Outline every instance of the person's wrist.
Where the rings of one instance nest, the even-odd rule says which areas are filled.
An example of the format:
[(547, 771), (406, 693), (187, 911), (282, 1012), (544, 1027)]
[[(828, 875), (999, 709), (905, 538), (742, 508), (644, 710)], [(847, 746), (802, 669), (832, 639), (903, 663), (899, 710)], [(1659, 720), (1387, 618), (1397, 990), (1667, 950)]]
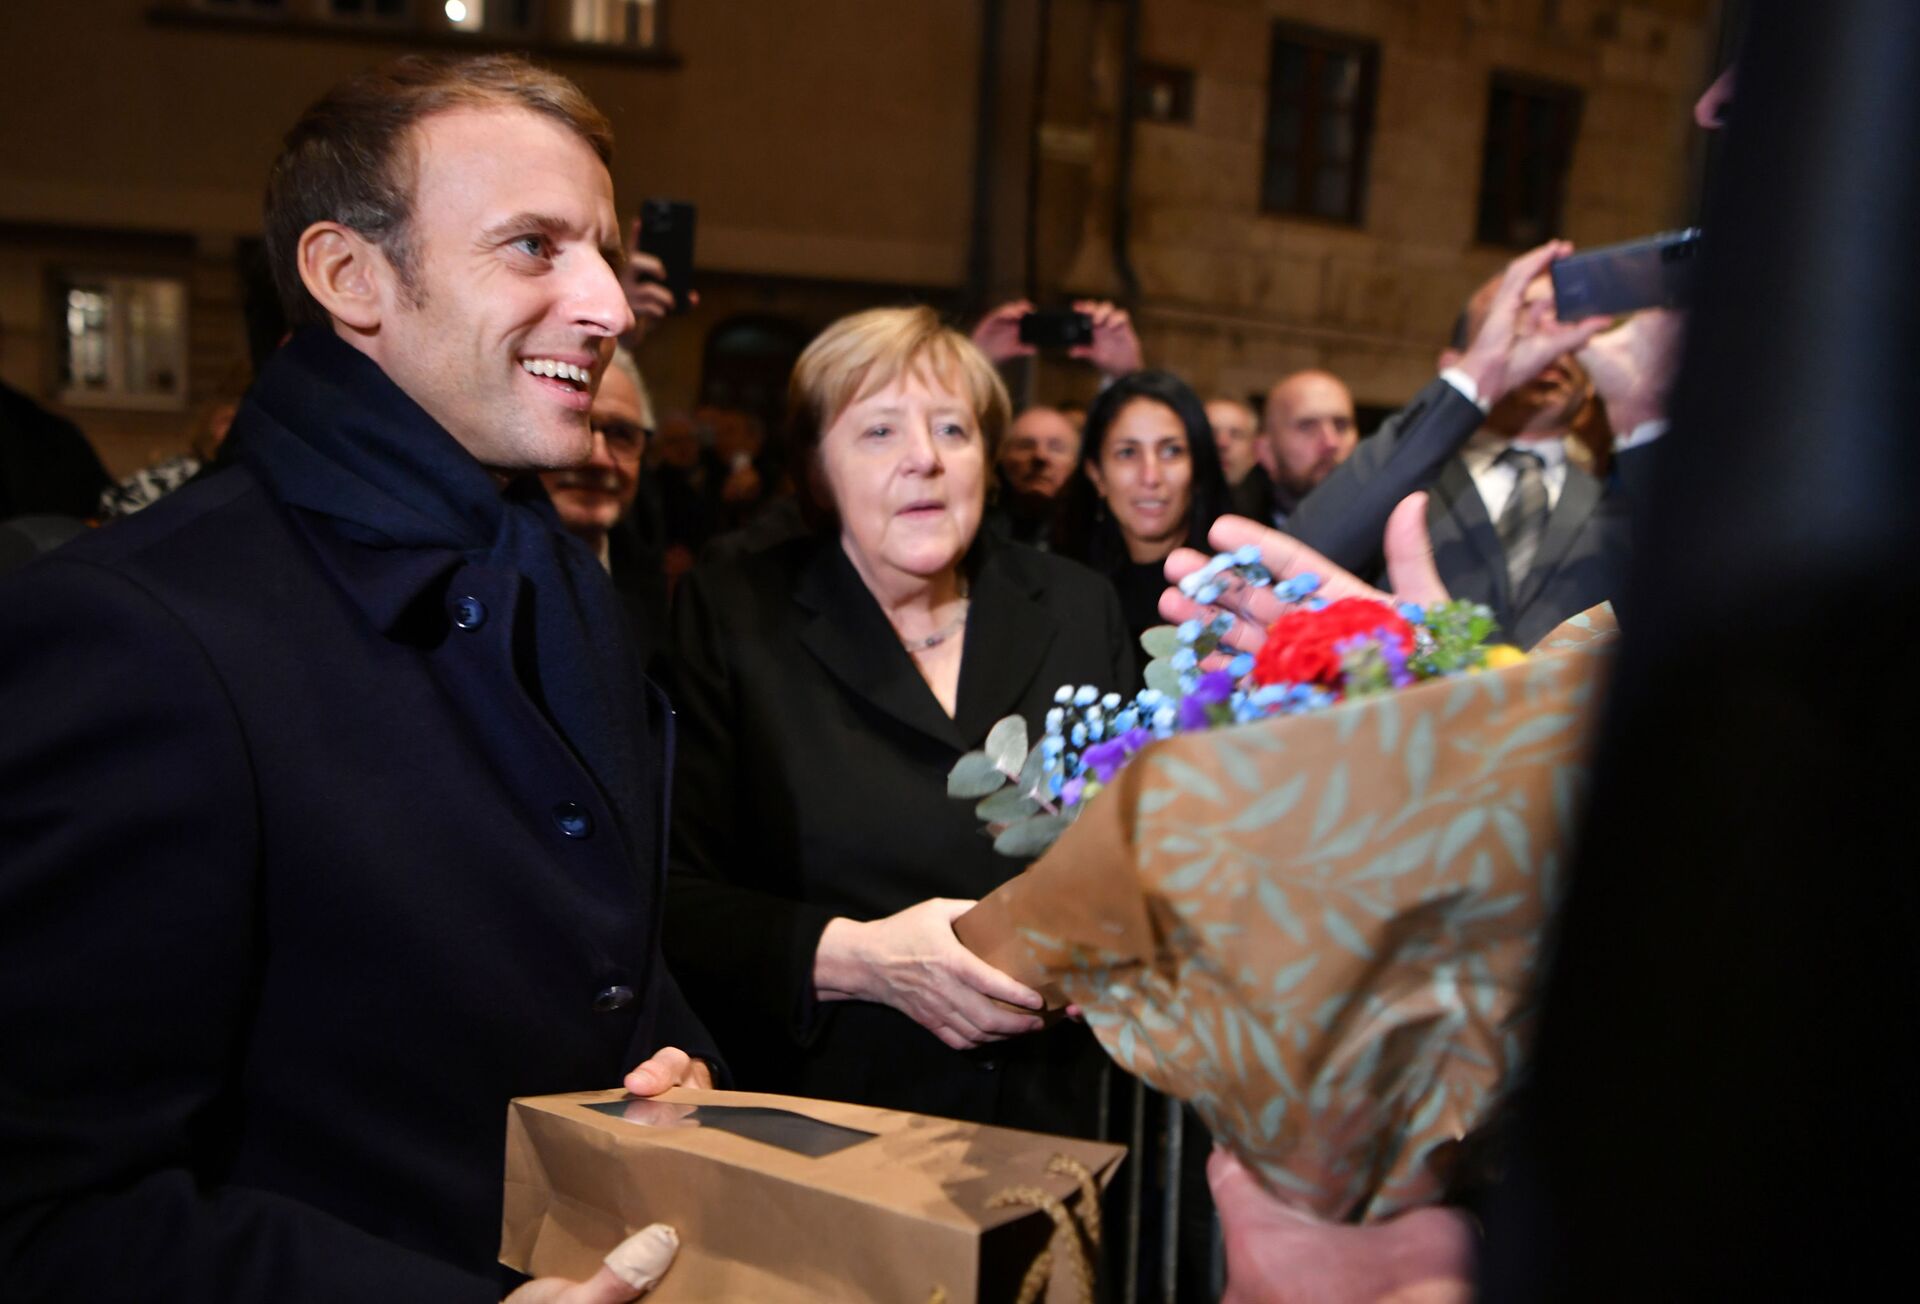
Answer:
[(1478, 356), (1471, 353), (1457, 360), (1449, 370), (1469, 381), (1474, 390), (1473, 399), (1483, 410), (1488, 410), (1505, 396), (1504, 381), (1504, 359)]
[(820, 1000), (860, 999), (864, 997), (866, 978), (870, 968), (866, 961), (862, 944), (866, 926), (847, 917), (835, 916), (824, 928), (816, 948), (813, 971), (816, 998)]

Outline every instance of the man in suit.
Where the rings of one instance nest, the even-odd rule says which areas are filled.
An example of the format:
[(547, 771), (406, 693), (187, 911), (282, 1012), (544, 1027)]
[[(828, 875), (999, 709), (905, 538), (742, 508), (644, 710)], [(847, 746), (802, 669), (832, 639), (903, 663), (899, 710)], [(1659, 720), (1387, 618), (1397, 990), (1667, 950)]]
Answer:
[(1260, 460), (1261, 429), (1259, 418), (1245, 402), (1225, 396), (1218, 396), (1205, 402), (1205, 411), (1213, 434), (1229, 489), (1232, 508), (1236, 514), (1263, 521), (1268, 519), (1272, 510), (1273, 480)]
[[(0, 1045), (0, 1293), (11, 1299), (498, 1301), (503, 1119), (510, 1097), (627, 1081), (636, 1093), (710, 1082), (710, 1043), (660, 960), (668, 711), (642, 684), (603, 570), (557, 523), (532, 471), (587, 457), (591, 394), (632, 314), (620, 284), (606, 121), (571, 83), (509, 56), (444, 63), (412, 57), (337, 85), (292, 128), (267, 189), (268, 248), (296, 333), (264, 368), (233, 427), (234, 465), (9, 576), (0, 597)], [(529, 1282), (518, 1300), (602, 1304), (634, 1293), (599, 1283)]]
[[(1441, 376), (1391, 419), (1304, 502), (1288, 529), (1334, 562), (1365, 576), (1379, 575), (1382, 530), (1393, 506), (1413, 490), (1429, 490), (1428, 525), (1440, 574), (1453, 596), (1483, 603), (1493, 611), (1502, 639), (1528, 648), (1566, 618), (1614, 596), (1625, 562), (1631, 529), (1619, 477), (1605, 484), (1567, 461), (1564, 440), (1590, 392), (1590, 381), (1576, 356), (1608, 323), (1604, 318), (1569, 324), (1555, 321), (1547, 265), (1572, 248), (1556, 241), (1521, 257), (1472, 297), (1454, 347), (1441, 353)], [(1614, 447), (1623, 477), (1638, 451), (1665, 427), (1632, 428)]]
[(1316, 368), (1286, 375), (1269, 390), (1261, 428), (1274, 468), (1271, 502), (1260, 520), (1286, 530), (1301, 502), (1352, 456), (1359, 438), (1351, 391), (1338, 377)]

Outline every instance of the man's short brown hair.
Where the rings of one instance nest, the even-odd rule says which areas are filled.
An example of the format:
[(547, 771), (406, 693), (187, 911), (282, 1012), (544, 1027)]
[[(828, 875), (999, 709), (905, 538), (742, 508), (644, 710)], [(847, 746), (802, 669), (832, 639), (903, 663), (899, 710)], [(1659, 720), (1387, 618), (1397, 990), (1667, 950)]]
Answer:
[(462, 108), (520, 108), (556, 119), (587, 142), (605, 165), (612, 160), (612, 126), (573, 82), (515, 55), (492, 55), (452, 59), (410, 55), (342, 81), (309, 107), (288, 133), (270, 174), (264, 205), (264, 226), (269, 265), (290, 326), (326, 325), (330, 317), (306, 289), (298, 268), (298, 243), (305, 230), (316, 222), (333, 221), (351, 228), (380, 247), (409, 291), (415, 291), (416, 253), (409, 236), (418, 168), (410, 130), (430, 115)]

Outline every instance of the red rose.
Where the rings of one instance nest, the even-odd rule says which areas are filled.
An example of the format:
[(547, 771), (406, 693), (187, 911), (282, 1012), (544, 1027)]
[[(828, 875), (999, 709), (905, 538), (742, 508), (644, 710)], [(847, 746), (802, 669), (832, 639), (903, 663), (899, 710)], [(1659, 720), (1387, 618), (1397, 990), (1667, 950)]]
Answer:
[(1256, 658), (1252, 676), (1260, 684), (1289, 683), (1311, 683), (1334, 689), (1340, 686), (1342, 667), (1337, 645), (1354, 637), (1382, 635), (1398, 642), (1403, 655), (1410, 654), (1415, 641), (1412, 628), (1391, 606), (1366, 598), (1343, 598), (1317, 611), (1296, 610), (1283, 615), (1272, 625)]

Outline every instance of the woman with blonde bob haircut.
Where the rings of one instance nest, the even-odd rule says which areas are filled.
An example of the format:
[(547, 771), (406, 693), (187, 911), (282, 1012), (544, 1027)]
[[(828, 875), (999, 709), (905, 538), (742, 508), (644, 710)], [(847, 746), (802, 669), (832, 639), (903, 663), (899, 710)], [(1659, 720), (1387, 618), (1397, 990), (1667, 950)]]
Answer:
[(1111, 586), (1078, 565), (981, 532), (992, 447), (1010, 418), (1006, 389), (979, 349), (924, 307), (860, 312), (827, 328), (797, 360), (788, 397), (791, 459), (811, 534), (715, 557), (683, 580), (674, 619), (680, 729), (666, 943), (670, 964), (720, 1042), (739, 1087), (847, 1100), (1040, 1130), (1092, 1134), (1101, 1056), (1079, 1024), (1042, 1025), (1039, 995), (965, 951), (950, 922), (1025, 865), (995, 854), (969, 804), (946, 796), (946, 771), (1003, 716), (1021, 713), (1035, 738), (1060, 684), (1125, 685), (1133, 659)]

